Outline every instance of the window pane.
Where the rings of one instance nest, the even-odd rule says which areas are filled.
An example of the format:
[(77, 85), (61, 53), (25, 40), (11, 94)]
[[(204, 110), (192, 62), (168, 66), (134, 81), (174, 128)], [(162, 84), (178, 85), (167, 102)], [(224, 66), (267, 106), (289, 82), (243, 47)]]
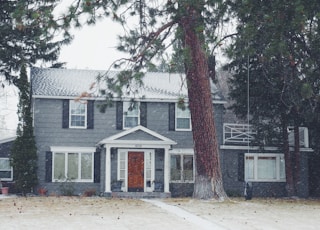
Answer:
[(286, 179), (285, 170), (285, 161), (284, 156), (280, 156), (280, 179)]
[(11, 171), (0, 171), (0, 178), (3, 179), (11, 179), (12, 178)]
[(258, 157), (258, 179), (276, 179), (276, 157)]
[(252, 156), (247, 156), (245, 160), (245, 178), (248, 179), (254, 179), (254, 157)]
[(181, 180), (181, 160), (180, 155), (171, 155), (171, 180)]
[(177, 129), (190, 129), (190, 119), (188, 118), (178, 118), (176, 119), (177, 123)]
[(67, 179), (74, 180), (74, 179), (78, 179), (78, 173), (79, 161), (79, 157), (77, 153), (68, 153), (68, 166)]
[(138, 117), (125, 117), (125, 127), (134, 127), (138, 125)]
[(193, 156), (184, 156), (183, 159), (183, 166), (184, 176), (184, 180), (189, 180), (187, 181), (193, 180)]
[(92, 179), (92, 162), (93, 164), (92, 154), (90, 153), (82, 153), (81, 156), (81, 179)]
[(65, 153), (55, 153), (54, 156), (54, 167), (53, 165), (54, 171), (54, 179), (57, 180), (61, 180), (65, 179)]
[(1, 158), (0, 161), (0, 170), (11, 170), (10, 162), (9, 158)]
[(75, 126), (84, 127), (85, 125), (85, 116), (71, 115), (71, 126)]

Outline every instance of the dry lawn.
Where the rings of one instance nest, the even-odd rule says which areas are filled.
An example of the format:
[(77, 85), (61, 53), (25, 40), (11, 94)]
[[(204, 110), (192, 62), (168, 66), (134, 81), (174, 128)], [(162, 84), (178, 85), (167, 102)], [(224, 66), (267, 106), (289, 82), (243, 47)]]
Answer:
[[(169, 229), (182, 230), (201, 229), (196, 223), (192, 223), (186, 219), (171, 213), (151, 204), (141, 200), (127, 199), (111, 199), (96, 197), (13, 197), (6, 199), (0, 199), (0, 207), (1, 229), (86, 229), (115, 229), (119, 230), (128, 229)], [(161, 201), (167, 204), (178, 207), (206, 220), (217, 224), (227, 229), (247, 230), (254, 229), (320, 229), (320, 200), (276, 199), (254, 199), (250, 201), (245, 201), (242, 199), (234, 199), (230, 201), (223, 202), (195, 200), (188, 198), (182, 199), (165, 199)]]

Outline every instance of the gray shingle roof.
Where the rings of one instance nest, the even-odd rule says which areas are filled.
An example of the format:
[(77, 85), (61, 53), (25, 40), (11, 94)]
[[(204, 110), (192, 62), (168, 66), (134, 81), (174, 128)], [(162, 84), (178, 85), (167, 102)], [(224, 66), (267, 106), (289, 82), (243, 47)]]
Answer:
[[(99, 95), (100, 89), (106, 89), (104, 81), (96, 84), (93, 90), (89, 90), (92, 83), (97, 82), (97, 77), (106, 73), (106, 71), (90, 70), (68, 69), (44, 68), (31, 68), (31, 75), (32, 93), (33, 97), (77, 97), (84, 92), (88, 92), (93, 94), (98, 97), (102, 95)], [(132, 93), (123, 95), (129, 98), (135, 97), (136, 98), (142, 97), (147, 100), (176, 100), (179, 96), (187, 97), (187, 87), (185, 78), (183, 74), (161, 73), (147, 73), (143, 79), (144, 84), (143, 87), (138, 88), (138, 92), (134, 96)], [(211, 86), (213, 95), (215, 100), (219, 100), (223, 99), (219, 95), (216, 85), (212, 84)], [(118, 72), (112, 71), (107, 73), (109, 77), (115, 77)]]

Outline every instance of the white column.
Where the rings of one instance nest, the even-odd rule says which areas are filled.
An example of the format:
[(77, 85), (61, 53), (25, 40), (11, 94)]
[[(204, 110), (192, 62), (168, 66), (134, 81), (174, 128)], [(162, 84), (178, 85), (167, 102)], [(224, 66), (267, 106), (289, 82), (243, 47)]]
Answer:
[(105, 174), (105, 192), (109, 193), (110, 191), (111, 193), (111, 154), (110, 150), (111, 152), (111, 147), (107, 145), (105, 145), (106, 151), (106, 157)]
[(165, 148), (164, 161), (164, 192), (168, 193), (170, 192), (169, 189), (170, 173), (170, 161), (169, 148)]

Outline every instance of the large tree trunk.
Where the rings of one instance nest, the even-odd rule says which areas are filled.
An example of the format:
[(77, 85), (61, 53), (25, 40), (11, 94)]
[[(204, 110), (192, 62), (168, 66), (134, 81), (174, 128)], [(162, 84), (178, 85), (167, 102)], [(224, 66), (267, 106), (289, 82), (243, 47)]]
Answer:
[(300, 142), (299, 125), (295, 118), (294, 131), (294, 165), (293, 170), (294, 168), (293, 180), (294, 178), (295, 194), (298, 195), (299, 195), (300, 174)]
[(289, 196), (290, 197), (295, 195), (294, 187), (294, 183), (292, 165), (292, 159), (289, 147), (288, 134), (287, 128), (288, 126), (287, 119), (285, 115), (282, 115), (282, 132), (283, 138), (282, 136), (283, 142), (283, 148), (285, 160), (285, 168), (286, 180), (286, 184), (287, 196)]
[(194, 198), (203, 199), (209, 199), (214, 198), (222, 200), (227, 197), (224, 191), (220, 166), (218, 146), (214, 121), (212, 100), (208, 69), (207, 57), (204, 51), (205, 44), (204, 43), (201, 32), (197, 31), (199, 28), (199, 22), (201, 22), (201, 14), (195, 9), (189, 8), (186, 16), (181, 22), (182, 30), (184, 33), (184, 43), (187, 53), (185, 67), (186, 65), (186, 75), (188, 86), (189, 107), (191, 113), (194, 144), (196, 173), (194, 191)]

